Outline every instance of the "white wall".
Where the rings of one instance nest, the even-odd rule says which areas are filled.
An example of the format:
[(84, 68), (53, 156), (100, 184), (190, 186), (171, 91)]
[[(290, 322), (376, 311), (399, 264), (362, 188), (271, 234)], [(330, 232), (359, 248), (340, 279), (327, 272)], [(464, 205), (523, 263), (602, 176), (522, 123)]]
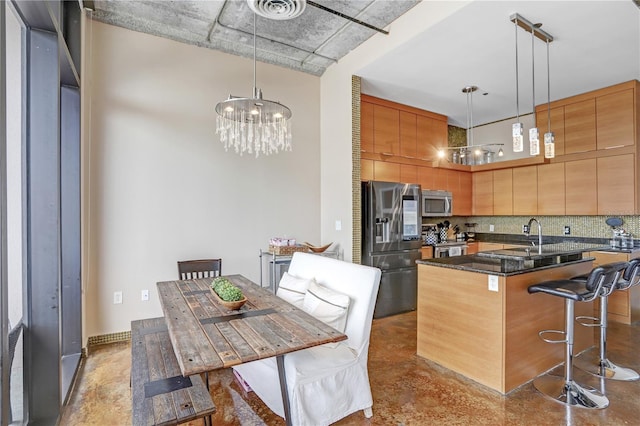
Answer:
[[(269, 236), (286, 236), (314, 243), (320, 243), (320, 81), (317, 77), (261, 63), (257, 67), (257, 83), (266, 99), (279, 100), (293, 110), (293, 151), (258, 159), (225, 151), (215, 132), (215, 105), (229, 94), (251, 96), (253, 72), (251, 60), (151, 36), (88, 20), (84, 80), (84, 128), (89, 136), (84, 138), (85, 168), (85, 249), (85, 337), (129, 330), (131, 320), (162, 315), (156, 291), (156, 282), (177, 279), (177, 260), (217, 257), (223, 258), (223, 274), (242, 274), (257, 282), (259, 278), (259, 249), (266, 248)], [(141, 289), (151, 289), (151, 302), (140, 302)], [(112, 304), (114, 291), (123, 291), (123, 304)]]
[[(337, 242), (343, 247), (345, 260), (352, 260), (352, 239), (353, 235), (352, 216), (352, 108), (351, 81), (352, 75), (358, 75), (358, 70), (447, 17), (468, 3), (463, 1), (449, 2), (436, 1), (423, 1), (392, 23), (389, 29), (390, 35), (377, 34), (351, 52), (337, 63), (328, 68), (321, 78), (321, 109), (322, 123), (321, 132), (322, 154), (321, 160), (322, 176), (322, 207), (321, 226), (323, 242)], [(335, 220), (342, 221), (342, 230), (338, 232), (335, 228)]]

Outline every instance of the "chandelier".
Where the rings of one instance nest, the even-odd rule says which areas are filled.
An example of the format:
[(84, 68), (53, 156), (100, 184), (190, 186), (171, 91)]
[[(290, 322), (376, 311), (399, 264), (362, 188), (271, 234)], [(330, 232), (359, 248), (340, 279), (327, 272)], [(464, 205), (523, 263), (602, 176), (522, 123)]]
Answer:
[(228, 99), (217, 104), (215, 109), (217, 114), (216, 132), (226, 151), (231, 148), (241, 155), (245, 153), (255, 154), (256, 158), (262, 153), (264, 155), (275, 154), (281, 151), (288, 151), (292, 150), (291, 141), (291, 126), (290, 119), (292, 115), (291, 110), (286, 106), (276, 101), (267, 100), (262, 98), (262, 91), (256, 87), (256, 13), (254, 12), (253, 69), (253, 96), (249, 98), (229, 95)]

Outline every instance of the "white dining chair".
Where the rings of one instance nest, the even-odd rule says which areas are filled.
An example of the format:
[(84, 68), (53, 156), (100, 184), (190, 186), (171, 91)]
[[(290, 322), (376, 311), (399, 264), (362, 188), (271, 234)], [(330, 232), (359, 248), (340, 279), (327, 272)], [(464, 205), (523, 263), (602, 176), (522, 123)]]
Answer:
[[(338, 343), (314, 347), (285, 355), (284, 361), (291, 414), (291, 424), (317, 426), (333, 423), (359, 410), (363, 410), (366, 417), (371, 418), (373, 402), (367, 367), (368, 353), (372, 320), (381, 274), (379, 269), (306, 253), (296, 252), (293, 256), (288, 273), (296, 277), (315, 280), (318, 284), (349, 296), (350, 301), (344, 333), (348, 336), (347, 340)], [(233, 367), (271, 410), (279, 416), (285, 417), (275, 357)]]

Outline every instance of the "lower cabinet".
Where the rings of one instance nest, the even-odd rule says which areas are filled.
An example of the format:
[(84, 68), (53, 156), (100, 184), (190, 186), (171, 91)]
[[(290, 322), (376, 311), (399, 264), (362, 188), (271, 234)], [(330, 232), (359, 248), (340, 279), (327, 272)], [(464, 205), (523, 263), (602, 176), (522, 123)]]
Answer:
[[(615, 291), (609, 296), (607, 309), (608, 313), (607, 317), (609, 321), (619, 322), (626, 324), (630, 324), (636, 321), (640, 320), (640, 286), (635, 286), (628, 290), (621, 291), (619, 290)], [(640, 252), (629, 254), (623, 253), (601, 252), (597, 251), (588, 253), (589, 256), (595, 258), (593, 265), (597, 266), (610, 263), (624, 261), (629, 261), (630, 259), (640, 257)]]

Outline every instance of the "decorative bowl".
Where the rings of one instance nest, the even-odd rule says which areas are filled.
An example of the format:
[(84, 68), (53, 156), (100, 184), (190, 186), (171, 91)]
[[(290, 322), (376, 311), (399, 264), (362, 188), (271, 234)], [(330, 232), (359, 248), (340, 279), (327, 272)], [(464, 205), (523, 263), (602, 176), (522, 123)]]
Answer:
[(322, 246), (315, 246), (307, 242), (304, 242), (303, 245), (305, 246), (310, 250), (315, 253), (321, 253), (325, 251), (333, 244), (332, 242), (326, 245)]
[(220, 304), (228, 309), (233, 310), (239, 310), (247, 301), (247, 300), (246, 296), (243, 296), (243, 299), (236, 301), (225, 301), (217, 294), (215, 290), (211, 289), (211, 290), (213, 294), (217, 299), (219, 303)]

